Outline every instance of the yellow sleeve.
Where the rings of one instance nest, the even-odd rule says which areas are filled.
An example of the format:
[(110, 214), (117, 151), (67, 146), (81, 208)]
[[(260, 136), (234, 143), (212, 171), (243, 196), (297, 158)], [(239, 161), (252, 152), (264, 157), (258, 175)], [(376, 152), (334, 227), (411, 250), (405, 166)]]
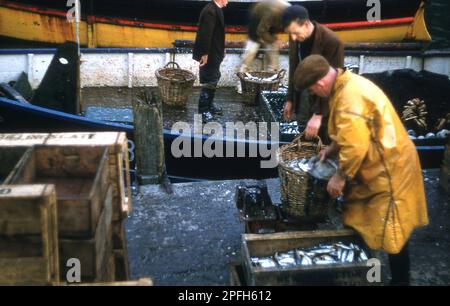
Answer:
[(363, 116), (349, 109), (341, 109), (343, 110), (338, 110), (335, 116), (336, 135), (331, 135), (338, 145), (339, 147), (339, 173), (346, 177), (353, 178), (358, 171), (368, 151), (370, 142), (370, 132), (365, 119)]

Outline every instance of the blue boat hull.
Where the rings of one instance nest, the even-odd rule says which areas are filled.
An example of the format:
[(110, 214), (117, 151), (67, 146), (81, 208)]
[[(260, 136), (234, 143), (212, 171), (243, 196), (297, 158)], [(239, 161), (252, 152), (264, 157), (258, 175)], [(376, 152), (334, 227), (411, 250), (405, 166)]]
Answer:
[[(178, 181), (195, 180), (205, 180), (234, 179), (249, 178), (258, 179), (274, 177), (278, 176), (277, 168), (261, 168), (261, 161), (269, 159), (262, 157), (258, 151), (257, 157), (214, 157), (210, 158), (203, 156), (199, 157), (189, 156), (176, 158), (172, 153), (172, 143), (179, 137), (186, 137), (185, 140), (191, 142), (192, 152), (195, 143), (205, 144), (206, 137), (175, 134), (168, 130), (164, 130), (165, 159), (168, 175)], [(71, 132), (94, 131), (125, 131), (130, 141), (134, 140), (133, 126), (96, 120), (53, 110), (25, 103), (18, 102), (4, 98), (0, 98), (0, 133), (49, 132)], [(445, 144), (445, 140), (441, 139), (417, 140), (416, 144), (423, 168), (439, 168), (443, 159)], [(245, 152), (249, 152), (250, 146), (255, 145), (271, 150), (272, 145), (281, 145), (286, 143), (255, 142), (233, 139), (226, 139), (222, 141), (223, 148), (233, 147), (236, 153), (239, 145), (245, 146)], [(134, 160), (131, 165), (134, 169)]]

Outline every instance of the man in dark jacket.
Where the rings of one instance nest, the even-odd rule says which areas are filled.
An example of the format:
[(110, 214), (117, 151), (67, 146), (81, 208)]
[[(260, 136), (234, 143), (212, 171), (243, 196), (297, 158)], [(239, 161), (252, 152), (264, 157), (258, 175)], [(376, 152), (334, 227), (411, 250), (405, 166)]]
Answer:
[(212, 113), (220, 113), (221, 109), (214, 105), (213, 101), (217, 85), (221, 76), (220, 69), (220, 65), (224, 58), (225, 52), (225, 29), (224, 18), (222, 10), (227, 4), (229, 0), (213, 0), (203, 8), (200, 14), (198, 28), (193, 53), (193, 59), (199, 62), (200, 70), (200, 83), (202, 87), (199, 99), (198, 111), (202, 114), (202, 118), (204, 122), (214, 119)]
[(284, 107), (284, 116), (286, 120), (291, 120), (294, 112), (299, 116), (301, 103), (309, 99), (310, 104), (308, 117), (311, 116), (304, 131), (307, 138), (319, 135), (325, 143), (329, 142), (326, 125), (329, 111), (327, 99), (312, 95), (308, 97), (306, 93), (295, 91), (293, 84), (293, 78), (296, 68), (301, 60), (312, 54), (319, 54), (326, 58), (330, 65), (337, 68), (342, 68), (344, 64), (344, 46), (342, 42), (333, 31), (322, 25), (309, 19), (308, 11), (303, 6), (295, 5), (286, 9), (282, 17), (283, 27), (290, 37), (289, 42), (289, 84), (288, 88), (287, 101)]

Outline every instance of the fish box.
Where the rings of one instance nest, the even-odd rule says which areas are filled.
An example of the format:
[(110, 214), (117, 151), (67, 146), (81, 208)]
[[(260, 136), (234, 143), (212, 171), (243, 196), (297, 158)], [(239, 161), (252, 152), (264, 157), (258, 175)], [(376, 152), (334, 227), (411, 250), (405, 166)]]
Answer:
[(96, 228), (95, 235), (92, 239), (59, 239), (60, 251), (60, 261), (61, 279), (66, 279), (66, 275), (71, 267), (67, 267), (67, 261), (71, 258), (79, 259), (81, 268), (81, 282), (106, 281), (111, 281), (115, 280), (114, 275), (115, 274), (113, 258), (112, 225), (112, 186), (108, 190), (101, 215)]
[(229, 270), (230, 286), (246, 286), (246, 282), (245, 280), (243, 267), (241, 263), (235, 262), (233, 262), (229, 264)]
[(58, 245), (56, 195), (54, 185), (1, 185), (0, 190), (0, 285), (48, 285), (59, 284), (59, 256)]
[(128, 140), (125, 132), (75, 132), (73, 133), (29, 133), (7, 134), (0, 134), (0, 147), (31, 147), (37, 145), (54, 146), (58, 147), (71, 146), (77, 146), (82, 147), (86, 146), (109, 147), (109, 173), (113, 187), (113, 220), (119, 220), (131, 213), (132, 206), (131, 199), (131, 182), (129, 169)]
[(33, 152), (11, 179), (11, 184), (54, 184), (56, 189), (58, 222), (58, 233), (60, 238), (90, 238), (94, 236), (97, 224), (103, 208), (110, 182), (108, 162), (108, 148), (103, 147), (55, 146), (38, 145), (33, 147)]
[(11, 180), (15, 173), (29, 157), (31, 153), (31, 148), (21, 147), (5, 147), (0, 149), (0, 184), (10, 184)]
[(119, 221), (113, 221), (112, 225), (113, 233), (113, 243), (114, 261), (116, 277), (116, 280), (123, 281), (128, 280), (130, 275), (129, 272), (128, 255), (126, 237), (125, 229), (124, 224), (124, 219)]
[(277, 252), (284, 252), (298, 248), (310, 248), (322, 244), (342, 242), (343, 243), (354, 243), (363, 248), (369, 258), (371, 257), (371, 253), (366, 248), (361, 238), (352, 230), (335, 230), (331, 231), (308, 231), (290, 232), (260, 235), (258, 234), (242, 234), (242, 255), (246, 281), (248, 285), (258, 286), (291, 285), (371, 285), (367, 279), (367, 273), (372, 266), (368, 266), (366, 262), (339, 263), (329, 264), (297, 265), (290, 267), (278, 267), (265, 268), (254, 266), (251, 257), (265, 257), (274, 255)]
[(286, 142), (291, 142), (294, 138), (298, 136), (300, 132), (305, 128), (301, 125), (291, 125), (283, 119), (283, 112), (284, 104), (286, 101), (286, 95), (284, 92), (280, 92), (262, 91), (260, 95), (259, 108), (262, 115), (265, 121), (269, 123), (274, 122), (278, 123), (279, 129), (279, 141)]

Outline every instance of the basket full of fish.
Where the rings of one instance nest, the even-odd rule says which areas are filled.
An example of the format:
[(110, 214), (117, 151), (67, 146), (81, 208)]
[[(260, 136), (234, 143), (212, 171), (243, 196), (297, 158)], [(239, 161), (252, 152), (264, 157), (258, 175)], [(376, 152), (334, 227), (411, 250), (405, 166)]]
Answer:
[(327, 217), (330, 199), (326, 190), (326, 185), (328, 180), (334, 173), (337, 169), (337, 164), (330, 161), (323, 163), (318, 160), (317, 155), (323, 147), (319, 136), (314, 140), (306, 141), (302, 133), (289, 144), (281, 147), (277, 150), (278, 167), (281, 189), (281, 211), (287, 216), (302, 222), (319, 222), (324, 221)]
[(286, 74), (286, 70), (283, 69), (276, 73), (274, 72), (262, 71), (244, 72), (238, 72), (237, 75), (241, 81), (243, 100), (245, 104), (252, 105), (256, 105), (258, 100), (259, 95), (261, 91), (277, 91), (281, 82)]

